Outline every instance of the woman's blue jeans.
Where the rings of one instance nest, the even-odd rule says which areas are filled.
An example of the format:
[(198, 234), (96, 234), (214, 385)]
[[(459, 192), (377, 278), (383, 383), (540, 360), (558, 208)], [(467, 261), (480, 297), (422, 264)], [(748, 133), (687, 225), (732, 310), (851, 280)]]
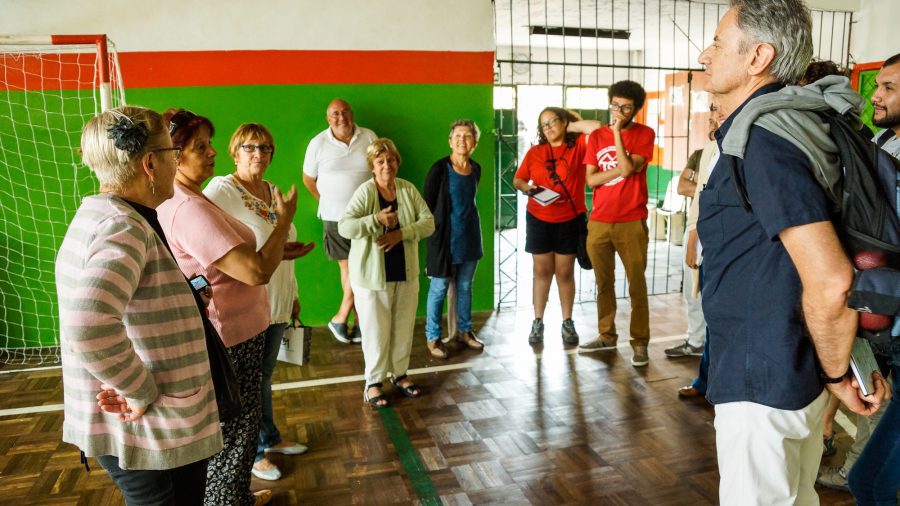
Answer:
[(848, 479), (849, 488), (859, 506), (880, 505), (896, 505), (898, 490), (900, 486), (900, 401), (900, 357), (894, 355), (891, 374), (893, 378), (893, 398), (873, 432), (863, 451), (851, 469)]
[(444, 303), (450, 282), (455, 279), (457, 298), (456, 304), (457, 316), (457, 328), (460, 333), (472, 330), (471, 312), (472, 304), (472, 287), (477, 260), (453, 265), (455, 272), (455, 277), (449, 278), (431, 277), (427, 300), (427, 311), (425, 331), (427, 340), (432, 341), (439, 339), (441, 335), (440, 322)]
[(281, 435), (274, 422), (272, 400), (272, 391), (271, 387), (272, 377), (277, 361), (278, 354), (287, 323), (278, 323), (269, 325), (265, 332), (265, 345), (262, 363), (261, 394), (260, 402), (261, 410), (260, 428), (257, 452), (255, 459), (257, 462), (265, 458), (265, 449), (281, 443)]

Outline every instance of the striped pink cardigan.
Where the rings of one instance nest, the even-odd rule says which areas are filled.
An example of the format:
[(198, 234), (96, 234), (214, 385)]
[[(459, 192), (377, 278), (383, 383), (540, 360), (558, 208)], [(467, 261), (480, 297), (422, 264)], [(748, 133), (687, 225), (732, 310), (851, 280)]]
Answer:
[[(194, 298), (176, 262), (146, 220), (119, 198), (111, 195), (98, 195), (85, 198), (68, 229), (56, 261), (56, 278), (60, 310), (60, 335), (63, 372), (65, 418), (62, 439), (77, 446), (89, 456), (108, 455), (117, 456), (122, 469), (172, 469), (212, 456), (223, 446), (201, 319)], [(113, 386), (134, 406), (150, 406), (144, 415), (135, 422), (119, 422), (114, 415), (101, 412), (95, 398), (102, 382)]]

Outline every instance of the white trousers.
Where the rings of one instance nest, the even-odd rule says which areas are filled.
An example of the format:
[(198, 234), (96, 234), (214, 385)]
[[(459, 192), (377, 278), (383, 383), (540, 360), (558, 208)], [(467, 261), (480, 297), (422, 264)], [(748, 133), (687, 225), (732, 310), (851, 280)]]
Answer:
[(362, 337), (362, 347), (365, 364), (366, 385), (383, 382), (390, 374), (395, 377), (406, 374), (409, 363), (414, 331), (416, 311), (418, 303), (419, 281), (417, 277), (412, 280), (403, 282), (388, 282), (385, 291), (369, 290), (352, 284), (356, 309)]
[(822, 418), (829, 396), (824, 392), (803, 409), (793, 411), (781, 410), (750, 402), (734, 402), (715, 405), (715, 423), (717, 452), (720, 477), (720, 504), (732, 506), (754, 505), (819, 505), (819, 500), (814, 488), (822, 452)]
[[(690, 345), (696, 348), (701, 348), (705, 345), (706, 331), (706, 323), (702, 308), (702, 294), (698, 293), (696, 297), (693, 296), (694, 278), (695, 270), (688, 267), (683, 260), (681, 263), (683, 270), (683, 288), (682, 293), (686, 304), (688, 321), (687, 336), (687, 340)], [(686, 230), (683, 243), (686, 247), (687, 244), (687, 237), (688, 233)]]

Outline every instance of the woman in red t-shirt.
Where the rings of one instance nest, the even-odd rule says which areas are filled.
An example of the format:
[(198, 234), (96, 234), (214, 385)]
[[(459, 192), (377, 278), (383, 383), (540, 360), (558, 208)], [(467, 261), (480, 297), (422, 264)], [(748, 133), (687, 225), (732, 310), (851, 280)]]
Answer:
[[(579, 338), (571, 317), (575, 293), (574, 264), (577, 247), (579, 215), (585, 213), (585, 167), (583, 162), (585, 150), (585, 135), (601, 125), (595, 121), (580, 121), (570, 112), (562, 108), (548, 107), (539, 115), (539, 143), (529, 149), (515, 175), (513, 182), (515, 188), (529, 196), (526, 217), (526, 238), (525, 251), (533, 255), (533, 300), (535, 317), (529, 337), (529, 344), (538, 345), (543, 342), (543, 319), (552, 280), (556, 276), (563, 319), (561, 334), (565, 345), (577, 345)], [(560, 195), (555, 201), (545, 204), (533, 197), (535, 190), (548, 189)]]

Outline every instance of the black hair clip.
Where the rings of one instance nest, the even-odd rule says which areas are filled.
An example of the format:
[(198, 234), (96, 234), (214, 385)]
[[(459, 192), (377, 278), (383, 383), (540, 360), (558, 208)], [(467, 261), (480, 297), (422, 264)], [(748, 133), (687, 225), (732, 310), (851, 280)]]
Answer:
[(130, 154), (134, 154), (138, 152), (145, 146), (149, 136), (146, 126), (141, 123), (136, 123), (129, 118), (123, 116), (118, 119), (116, 123), (110, 126), (107, 130), (107, 138), (112, 139), (116, 148)]

